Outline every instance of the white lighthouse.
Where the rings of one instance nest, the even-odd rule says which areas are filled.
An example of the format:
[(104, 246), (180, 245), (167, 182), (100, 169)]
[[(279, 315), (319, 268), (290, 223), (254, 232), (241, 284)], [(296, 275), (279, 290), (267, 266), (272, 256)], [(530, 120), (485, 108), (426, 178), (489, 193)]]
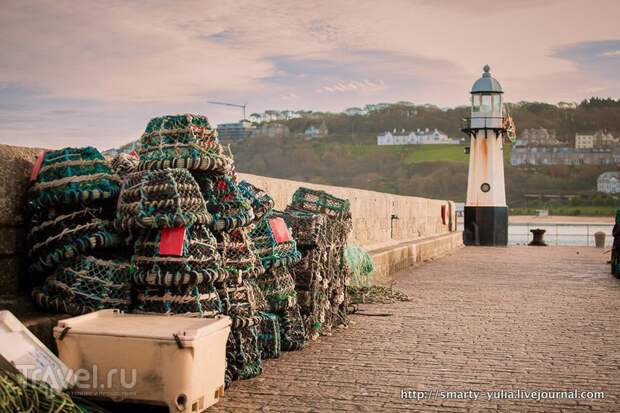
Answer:
[(512, 134), (514, 127), (510, 118), (504, 115), (502, 100), (503, 91), (498, 81), (491, 76), (490, 67), (486, 64), (482, 77), (473, 84), (471, 92), (471, 117), (464, 119), (463, 131), (471, 137), (467, 195), (465, 207), (464, 240), (465, 245), (506, 246), (508, 237), (508, 209), (506, 203), (504, 175), (503, 150), (504, 138)]

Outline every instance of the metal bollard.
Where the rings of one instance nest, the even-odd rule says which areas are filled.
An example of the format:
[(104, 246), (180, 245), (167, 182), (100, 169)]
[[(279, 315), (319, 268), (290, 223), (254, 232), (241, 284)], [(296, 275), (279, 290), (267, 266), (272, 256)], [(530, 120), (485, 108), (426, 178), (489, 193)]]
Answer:
[(532, 246), (547, 246), (547, 245), (544, 241), (544, 235), (546, 231), (547, 230), (541, 229), (533, 229), (529, 231), (533, 234), (533, 240), (527, 245)]

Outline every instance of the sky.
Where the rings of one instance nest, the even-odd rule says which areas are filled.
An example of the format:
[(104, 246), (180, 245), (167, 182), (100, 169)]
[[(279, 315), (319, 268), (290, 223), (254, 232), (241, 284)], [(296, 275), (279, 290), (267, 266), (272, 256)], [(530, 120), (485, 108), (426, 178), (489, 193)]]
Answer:
[(259, 0), (204, 1), (159, 0), (56, 1), (0, 0), (0, 143), (50, 148), (91, 145), (105, 150), (139, 138), (150, 118), (163, 114), (198, 113), (207, 115), (213, 124), (240, 120), (241, 110), (207, 103), (211, 100), (248, 104), (248, 114), (266, 110), (301, 109), (339, 112), (348, 107), (403, 100), (449, 107), (467, 104), (469, 90), (486, 63), (504, 88), (506, 101), (580, 101), (589, 96), (620, 97), (620, 0), (349, 0), (303, 1)]

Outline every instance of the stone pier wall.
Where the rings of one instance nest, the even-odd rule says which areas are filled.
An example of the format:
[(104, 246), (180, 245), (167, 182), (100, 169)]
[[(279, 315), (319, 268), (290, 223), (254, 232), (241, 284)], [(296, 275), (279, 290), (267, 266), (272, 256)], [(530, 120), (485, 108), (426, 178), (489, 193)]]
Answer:
[[(270, 193), (276, 201), (276, 208), (283, 209), (291, 200), (293, 194), (298, 187), (303, 186), (328, 192), (335, 196), (350, 199), (353, 222), (353, 230), (348, 242), (373, 250), (381, 250), (405, 243), (449, 235), (456, 227), (454, 203), (448, 201), (395, 195), (357, 189), (313, 184), (246, 174), (241, 173), (239, 179), (245, 179)], [(14, 296), (24, 289), (22, 274), (26, 259), (25, 242), (26, 226), (25, 206), (28, 183), (32, 166), (40, 149), (0, 145), (0, 296)], [(442, 205), (446, 212), (446, 223), (442, 219)]]

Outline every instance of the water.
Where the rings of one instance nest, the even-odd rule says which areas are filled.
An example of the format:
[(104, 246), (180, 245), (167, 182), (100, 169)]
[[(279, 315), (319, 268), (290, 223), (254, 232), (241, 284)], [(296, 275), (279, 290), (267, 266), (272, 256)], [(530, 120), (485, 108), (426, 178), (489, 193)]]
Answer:
[[(546, 230), (544, 237), (545, 242), (549, 245), (568, 246), (594, 246), (594, 233), (601, 231), (606, 234), (606, 238), (605, 243), (606, 247), (611, 247), (613, 240), (612, 234), (613, 224), (589, 224), (569, 223), (565, 224), (559, 223), (550, 223), (546, 224), (536, 223), (509, 224), (508, 235), (508, 241), (509, 245), (527, 245), (532, 239), (531, 229), (542, 229)], [(458, 226), (459, 231), (463, 231), (463, 223), (459, 221)]]

